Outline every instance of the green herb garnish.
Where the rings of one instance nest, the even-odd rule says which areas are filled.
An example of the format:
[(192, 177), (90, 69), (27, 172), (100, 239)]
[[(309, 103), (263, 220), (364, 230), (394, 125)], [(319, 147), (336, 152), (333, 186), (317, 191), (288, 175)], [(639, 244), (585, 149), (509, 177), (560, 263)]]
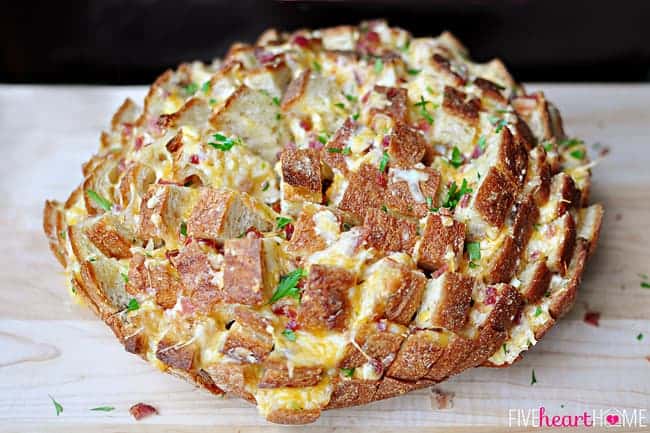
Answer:
[(328, 142), (328, 138), (326, 134), (324, 133), (317, 135), (317, 137), (318, 141), (323, 144), (325, 144)]
[(114, 410), (115, 410), (115, 408), (111, 406), (98, 406), (100, 407), (95, 407), (90, 409), (91, 411), (110, 412)]
[(270, 185), (271, 184), (267, 181), (265, 181), (262, 185), (262, 190), (263, 192), (268, 190)]
[(300, 299), (300, 291), (296, 286), (300, 279), (306, 276), (308, 274), (301, 268), (297, 268), (282, 278), (274, 293), (269, 301), (269, 305), (285, 297), (292, 297), (296, 299)]
[(541, 307), (539, 306), (538, 305), (535, 311), (534, 316), (537, 317), (542, 314), (543, 311)]
[(140, 307), (140, 305), (136, 298), (131, 298), (131, 299), (127, 305), (126, 311), (129, 312), (135, 311), (139, 309)]
[(375, 61), (374, 65), (374, 69), (375, 73), (379, 74), (382, 72), (384, 64), (383, 65), (383, 60), (380, 58), (376, 58)]
[(56, 416), (58, 416), (63, 412), (63, 408), (61, 404), (55, 400), (52, 396), (48, 394), (48, 395), (52, 402), (55, 408), (56, 414)]
[(231, 138), (223, 135), (219, 133), (217, 133), (212, 136), (215, 142), (208, 142), (207, 144), (217, 149), (225, 152), (230, 150), (233, 146), (237, 144), (241, 144), (241, 139), (237, 138)]
[(352, 116), (353, 120), (356, 120), (354, 121), (358, 120), (359, 116), (360, 118), (360, 113), (358, 112), (356, 113)]
[(481, 151), (484, 151), (486, 147), (486, 136), (482, 135), (479, 139), (477, 143), (478, 146)]
[(643, 281), (640, 283), (640, 287), (643, 288), (649, 289), (650, 287), (650, 283), (645, 281)]
[(322, 70), (322, 66), (316, 61), (313, 62), (313, 67), (317, 72), (321, 72)]
[(281, 230), (282, 229), (289, 224), (293, 222), (292, 221), (290, 218), (284, 217), (277, 217), (276, 220), (276, 224), (277, 228)]
[(481, 258), (480, 242), (470, 242), (468, 243), (467, 244), (467, 249), (470, 260), (473, 262), (476, 260), (480, 260)]
[(461, 199), (463, 195), (473, 192), (473, 191), (470, 187), (469, 189), (466, 179), (463, 179), (460, 190), (454, 180), (450, 186), (443, 201), (442, 206), (453, 210)]
[(122, 272), (120, 272), (120, 274), (125, 284), (128, 284), (129, 280), (128, 275)]
[(638, 341), (641, 341), (643, 338), (643, 334), (641, 333), (639, 333), (636, 338), (637, 338)]
[(563, 146), (569, 148), (584, 144), (585, 143), (581, 140), (576, 138), (570, 138), (572, 139), (567, 139), (561, 140), (557, 143), (561, 146)]
[(349, 94), (344, 94), (345, 98), (350, 102), (354, 103), (357, 102), (357, 97), (354, 96)]
[(464, 162), (464, 158), (460, 150), (455, 146), (454, 146), (451, 157), (448, 161), (450, 165), (451, 165), (456, 168), (460, 167)]
[(191, 82), (193, 83), (191, 83), (187, 85), (183, 88), (186, 95), (190, 96), (196, 93), (199, 88), (198, 84)]
[(535, 371), (536, 370), (532, 369), (531, 382), (530, 384), (531, 386), (537, 383), (536, 374), (535, 376)]
[(389, 156), (387, 152), (385, 150), (382, 155), (382, 157), (380, 161), (379, 168), (380, 172), (384, 172), (386, 169), (389, 162)]
[(425, 100), (421, 95), (420, 101), (414, 104), (417, 107), (419, 107), (420, 115), (426, 119), (426, 120), (429, 124), (433, 124), (434, 119), (433, 118), (426, 108), (427, 104), (434, 104), (430, 101)]
[(98, 206), (106, 211), (110, 211), (112, 207), (112, 203), (94, 191), (90, 189), (87, 189), (86, 192), (87, 196)]
[(339, 102), (340, 103), (335, 103), (334, 105), (338, 108), (343, 109), (341, 110), (345, 110), (345, 106), (344, 104)]
[(346, 377), (352, 377), (354, 373), (355, 369), (356, 368), (341, 368), (341, 370), (342, 374)]
[(282, 331), (282, 335), (288, 340), (294, 342), (296, 341), (296, 337), (295, 332), (289, 329), (285, 329)]
[(407, 72), (410, 75), (416, 75), (420, 73), (422, 71), (418, 69), (408, 69)]
[(571, 152), (570, 153), (571, 156), (576, 159), (581, 160), (585, 157), (585, 151), (583, 150), (578, 149)]
[(180, 227), (180, 234), (185, 237), (187, 237), (187, 226), (186, 222), (181, 222)]
[(209, 93), (211, 89), (211, 85), (210, 80), (206, 81), (205, 81), (201, 87), (201, 89), (204, 94), (208, 94)]

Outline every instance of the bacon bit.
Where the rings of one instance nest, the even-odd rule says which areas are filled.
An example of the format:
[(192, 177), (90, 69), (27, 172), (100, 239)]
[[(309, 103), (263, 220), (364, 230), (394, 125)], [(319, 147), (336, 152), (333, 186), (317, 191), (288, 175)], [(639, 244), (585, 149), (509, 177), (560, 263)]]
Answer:
[(319, 141), (317, 140), (311, 140), (309, 143), (309, 148), (313, 149), (320, 150), (322, 149), (324, 145)]
[(280, 201), (275, 201), (271, 206), (273, 210), (277, 213), (279, 213), (281, 212), (281, 208)]
[(379, 375), (383, 374), (384, 367), (381, 361), (375, 358), (373, 358), (369, 360), (369, 362), (373, 369)]
[(371, 43), (377, 44), (380, 43), (380, 38), (378, 33), (374, 31), (368, 31), (365, 36), (367, 41)]
[(136, 137), (135, 141), (135, 145), (134, 147), (136, 151), (140, 150), (142, 147), (144, 143), (144, 136), (140, 135), (141, 136)]
[(470, 194), (464, 194), (461, 199), (459, 203), (459, 206), (462, 208), (466, 208), (469, 202), (470, 198)]
[(274, 61), (278, 56), (259, 47), (256, 47), (254, 53), (255, 56), (258, 61), (263, 64), (270, 63)]
[(598, 327), (599, 325), (600, 313), (598, 312), (586, 312), (584, 316), (584, 322), (593, 326)]
[(472, 154), (470, 156), (471, 159), (475, 159), (481, 156), (483, 152), (480, 147), (481, 146), (476, 145), (473, 150)]
[(439, 268), (433, 273), (432, 274), (432, 278), (435, 279), (436, 279), (446, 272), (448, 268), (448, 266), (449, 265), (445, 264), (443, 266)]
[(426, 119), (420, 119), (418, 122), (417, 127), (419, 130), (424, 131), (429, 131), (429, 130), (431, 126)]
[(285, 328), (290, 330), (292, 331), (296, 331), (298, 328), (299, 330), (299, 325), (295, 319), (294, 318), (290, 318), (285, 327)]
[(496, 303), (496, 291), (495, 287), (491, 286), (488, 286), (486, 290), (485, 304), (488, 305), (492, 305)]
[(388, 178), (386, 174), (381, 172), (377, 175), (376, 182), (377, 184), (382, 187), (386, 187), (388, 183)]
[(521, 321), (522, 315), (522, 311), (524, 311), (520, 309), (514, 317), (513, 319), (513, 323), (516, 325), (520, 323)]
[(199, 156), (196, 154), (192, 154), (190, 158), (190, 162), (193, 164), (199, 164)]
[(608, 147), (603, 147), (599, 152), (598, 154), (600, 158), (607, 156), (610, 152), (610, 148)]
[(179, 250), (177, 249), (173, 249), (171, 250), (167, 250), (165, 253), (165, 257), (166, 257), (168, 261), (172, 262), (172, 260), (171, 259), (175, 257), (179, 254)]
[(299, 125), (303, 130), (307, 131), (311, 131), (311, 130), (313, 126), (310, 118), (302, 118), (299, 123)]
[(295, 44), (303, 48), (307, 48), (309, 46), (310, 42), (306, 37), (299, 35), (298, 35), (294, 37), (293, 42)]
[(431, 390), (432, 394), (431, 399), (431, 406), (433, 410), (439, 410), (451, 408), (453, 407), (453, 401), (454, 393), (449, 392), (445, 392), (438, 389), (432, 388)]
[(294, 230), (294, 225), (291, 223), (287, 223), (283, 229), (285, 236), (287, 240), (291, 240)]
[(246, 237), (249, 239), (258, 239), (263, 238), (263, 233), (256, 228), (257, 227), (251, 226), (246, 230)]
[(376, 47), (380, 44), (381, 41), (378, 33), (374, 31), (368, 31), (365, 35), (361, 35), (357, 43), (357, 50), (361, 52), (366, 54), (374, 52)]
[(382, 140), (382, 146), (384, 147), (388, 147), (390, 143), (390, 136), (385, 134)]
[(370, 91), (367, 92), (362, 96), (361, 101), (364, 103), (366, 103), (368, 100), (370, 96)]
[(150, 405), (143, 403), (138, 403), (134, 405), (129, 409), (130, 414), (134, 417), (134, 419), (138, 421), (144, 418), (158, 413), (157, 409)]

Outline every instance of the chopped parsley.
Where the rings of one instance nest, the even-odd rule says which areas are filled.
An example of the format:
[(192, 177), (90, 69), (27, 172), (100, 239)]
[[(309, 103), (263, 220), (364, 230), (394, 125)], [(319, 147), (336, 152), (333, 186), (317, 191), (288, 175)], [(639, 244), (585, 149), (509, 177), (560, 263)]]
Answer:
[(410, 40), (407, 40), (404, 44), (404, 45), (399, 48), (401, 51), (405, 52), (409, 50), (410, 46)]
[(237, 138), (233, 138), (227, 137), (219, 133), (217, 133), (212, 136), (215, 142), (208, 142), (207, 144), (217, 149), (225, 152), (230, 150), (233, 146), (237, 144), (241, 144), (241, 139)]
[(91, 411), (110, 412), (116, 409), (112, 406), (98, 406), (100, 407), (95, 407), (90, 409)]
[(342, 110), (345, 110), (345, 105), (342, 103), (341, 102), (333, 104), (338, 108)]
[(87, 189), (86, 192), (87, 196), (98, 206), (106, 211), (110, 211), (112, 207), (112, 203), (94, 191), (90, 189)]
[(355, 369), (356, 368), (341, 368), (341, 373), (342, 371), (343, 376), (348, 377), (352, 377), (354, 373)]
[(543, 311), (541, 307), (539, 306), (538, 305), (535, 311), (534, 316), (537, 317), (542, 314)]
[(384, 66), (383, 61), (381, 58), (376, 58), (375, 61), (374, 65), (374, 69), (375, 73), (380, 74), (382, 71)]
[(552, 150), (553, 146), (553, 142), (551, 141), (546, 141), (542, 143), (542, 146), (546, 152), (548, 152)]
[(502, 346), (502, 348), (505, 356), (506, 355), (509, 353), (509, 352), (507, 348), (507, 344), (505, 342)]
[(125, 284), (129, 282), (129, 279), (127, 274), (122, 272), (120, 272), (120, 274)]
[(63, 408), (61, 404), (55, 400), (52, 396), (48, 394), (48, 395), (52, 402), (54, 406), (56, 412), (56, 416), (58, 416), (63, 412)]
[(214, 98), (210, 98), (209, 101), (209, 105), (215, 105), (217, 102), (218, 101)]
[(317, 72), (321, 72), (322, 71), (322, 67), (319, 62), (315, 61), (313, 63), (313, 67)]
[(452, 151), (451, 158), (447, 160), (449, 164), (456, 168), (460, 167), (464, 162), (464, 158), (460, 150), (459, 150), (455, 145)]
[(262, 185), (262, 190), (263, 192), (268, 190), (270, 185), (271, 184), (267, 181), (265, 181)]
[(643, 339), (643, 334), (641, 333), (639, 333), (636, 338), (639, 342), (640, 341)]
[(486, 147), (486, 136), (484, 135), (482, 135), (479, 139), (477, 143), (478, 146), (481, 151), (484, 151)]
[[(431, 101), (425, 100), (423, 96), (421, 96), (420, 101), (416, 103), (415, 104), (416, 107), (419, 107), (419, 111), (421, 116), (424, 117), (429, 124), (433, 124), (434, 119), (433, 118), (426, 108), (427, 104), (433, 104)], [(435, 104), (434, 107), (435, 109)]]
[(343, 225), (343, 231), (349, 231), (352, 227), (352, 225), (346, 222), (344, 222)]
[(281, 230), (282, 229), (292, 222), (293, 221), (289, 218), (285, 217), (277, 217), (276, 220), (276, 224), (277, 228)]
[(280, 106), (280, 98), (276, 96), (275, 96), (273, 97), (272, 98), (273, 102), (275, 105)]
[(357, 97), (354, 96), (349, 94), (344, 94), (345, 98), (350, 102), (353, 103), (357, 102)]
[(183, 88), (186, 95), (190, 96), (196, 93), (199, 88), (198, 84), (197, 84), (193, 82), (187, 85)]
[(475, 261), (481, 259), (481, 257), (480, 242), (471, 242), (467, 243), (467, 249), (469, 257), (471, 262), (469, 263), (473, 263), (476, 264)]
[(269, 304), (273, 303), (284, 297), (292, 297), (296, 299), (300, 299), (300, 292), (298, 287), (296, 286), (300, 279), (307, 275), (305, 271), (301, 268), (297, 268), (282, 278), (271, 298)]
[(348, 146), (344, 147), (346, 148), (341, 148), (331, 147), (327, 148), (328, 153), (337, 153), (345, 155), (349, 155), (351, 152), (351, 148)]
[(326, 133), (322, 133), (317, 136), (318, 141), (323, 144), (325, 144), (328, 142), (328, 138)]
[(421, 71), (422, 70), (416, 69), (408, 69), (407, 72), (410, 75), (418, 75)]
[(474, 191), (470, 188), (469, 189), (466, 179), (463, 179), (460, 189), (454, 180), (449, 188), (443, 201), (442, 207), (448, 208), (453, 210), (464, 195)]
[(388, 212), (388, 209), (386, 205), (385, 204), (381, 206), (381, 210), (386, 213)]
[(140, 305), (136, 298), (131, 298), (131, 299), (128, 303), (126, 309), (127, 312), (130, 312), (138, 310), (140, 307)]
[(354, 121), (358, 120), (359, 116), (360, 118), (360, 113), (358, 112), (356, 113), (352, 116), (353, 120), (356, 120)]
[(650, 289), (650, 283), (646, 281), (642, 281), (640, 284), (640, 287), (643, 288)]
[(211, 84), (210, 80), (206, 81), (205, 81), (201, 87), (201, 89), (204, 94), (208, 94), (210, 92), (211, 88)]
[(429, 210), (429, 211), (434, 212), (438, 211), (438, 208), (435, 208), (433, 205), (433, 198), (431, 197), (426, 197), (426, 203)]
[(564, 147), (570, 148), (584, 144), (585, 143), (581, 140), (576, 138), (570, 138), (572, 139), (567, 139), (561, 140), (557, 143), (561, 146), (565, 146)]
[(576, 159), (581, 160), (585, 157), (585, 151), (580, 149), (578, 149), (571, 152), (570, 153), (571, 156)]
[(382, 155), (382, 157), (380, 161), (379, 168), (380, 172), (385, 172), (388, 164), (389, 162), (389, 156), (387, 152), (385, 150)]
[(186, 222), (182, 221), (180, 225), (180, 234), (185, 237), (187, 237), (187, 226)]
[(295, 332), (289, 329), (285, 329), (282, 331), (282, 335), (288, 340), (294, 342), (296, 341), (296, 337)]
[(531, 386), (537, 383), (536, 374), (535, 376), (535, 371), (536, 370), (532, 369), (531, 380), (530, 386), (531, 384)]

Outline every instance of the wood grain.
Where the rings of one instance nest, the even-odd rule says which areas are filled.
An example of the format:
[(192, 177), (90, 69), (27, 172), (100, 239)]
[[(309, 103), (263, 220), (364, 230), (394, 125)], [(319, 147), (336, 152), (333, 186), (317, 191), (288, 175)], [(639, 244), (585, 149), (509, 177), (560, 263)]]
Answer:
[[(249, 404), (238, 400), (212, 397), (182, 381), (159, 372), (122, 349), (107, 328), (84, 309), (74, 304), (65, 292), (61, 270), (49, 252), (41, 228), (41, 207), (46, 198), (63, 199), (81, 181), (80, 166), (96, 148), (100, 130), (107, 125), (113, 111), (127, 95), (137, 100), (146, 92), (142, 87), (72, 87), (0, 86), (0, 140), (3, 152), (0, 164), (0, 253), (3, 259), (0, 271), (0, 431), (83, 432), (135, 431), (180, 432), (213, 431), (269, 432), (287, 429), (266, 423)], [(325, 412), (315, 425), (303, 428), (312, 431), (434, 431), (490, 431), (508, 425), (508, 410), (545, 407), (557, 414), (575, 414), (594, 409), (650, 409), (650, 323), (650, 290), (640, 288), (640, 273), (650, 274), (650, 86), (556, 85), (532, 85), (543, 90), (561, 108), (568, 133), (610, 148), (610, 154), (595, 168), (592, 201), (604, 203), (606, 212), (599, 250), (589, 264), (575, 309), (517, 364), (509, 369), (474, 369), (437, 386), (433, 390), (450, 395), (450, 407), (442, 409), (434, 391), (425, 389), (397, 398), (360, 407)], [(129, 415), (128, 407), (141, 400), (157, 407), (161, 414), (136, 423)], [(586, 310), (601, 312), (600, 327), (593, 327), (581, 320)], [(57, 417), (48, 393), (63, 405), (64, 412)], [(106, 405), (117, 408), (111, 412), (91, 412), (89, 408)], [(532, 368), (539, 382), (530, 386)], [(532, 431), (521, 426), (507, 431)]]

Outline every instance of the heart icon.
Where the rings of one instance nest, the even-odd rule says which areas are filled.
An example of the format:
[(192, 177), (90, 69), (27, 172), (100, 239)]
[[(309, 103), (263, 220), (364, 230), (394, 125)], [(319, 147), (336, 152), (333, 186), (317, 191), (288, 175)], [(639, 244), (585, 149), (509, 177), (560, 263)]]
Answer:
[(610, 414), (611, 415), (607, 415), (606, 420), (610, 425), (614, 425), (618, 424), (619, 420), (619, 416), (618, 415)]

